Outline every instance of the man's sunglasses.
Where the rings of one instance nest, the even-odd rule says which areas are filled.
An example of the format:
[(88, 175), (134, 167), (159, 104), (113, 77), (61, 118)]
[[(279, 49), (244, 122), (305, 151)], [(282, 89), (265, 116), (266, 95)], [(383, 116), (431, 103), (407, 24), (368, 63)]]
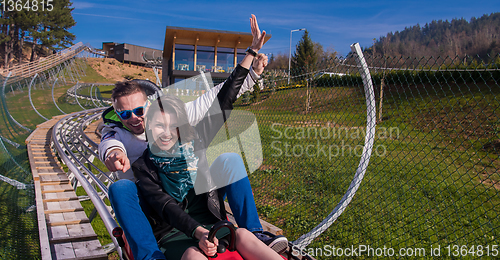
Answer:
[(120, 111), (115, 109), (115, 110), (119, 117), (123, 120), (127, 120), (130, 118), (131, 118), (133, 112), (136, 116), (138, 116), (139, 117), (144, 115), (145, 107), (146, 106), (141, 106), (130, 110), (126, 110)]

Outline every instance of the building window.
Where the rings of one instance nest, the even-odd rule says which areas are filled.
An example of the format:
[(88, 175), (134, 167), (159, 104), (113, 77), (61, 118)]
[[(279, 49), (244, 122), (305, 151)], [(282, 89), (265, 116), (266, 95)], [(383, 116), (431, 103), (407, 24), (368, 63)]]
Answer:
[(129, 49), (124, 49), (124, 54), (129, 54)]
[(247, 50), (245, 49), (237, 49), (237, 64), (239, 64), (243, 59), (246, 55), (245, 51)]
[(230, 48), (227, 48), (221, 47), (217, 49), (217, 63), (218, 71), (215, 72), (231, 72), (234, 68), (234, 49)]
[(175, 66), (174, 70), (194, 70), (194, 45), (188, 45), (176, 44), (175, 47), (175, 60), (174, 62)]
[(214, 47), (206, 46), (197, 46), (197, 70), (210, 72), (213, 68), (215, 60), (215, 49)]

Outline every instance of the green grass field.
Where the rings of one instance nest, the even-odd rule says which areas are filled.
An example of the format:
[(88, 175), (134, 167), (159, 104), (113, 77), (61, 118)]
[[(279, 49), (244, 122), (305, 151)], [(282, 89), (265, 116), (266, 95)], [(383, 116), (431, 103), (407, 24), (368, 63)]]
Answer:
[[(321, 248), (327, 245), (344, 248), (362, 245), (378, 248), (386, 246), (397, 249), (405, 247), (426, 248), (425, 258), (436, 258), (429, 255), (431, 247), (454, 245), (496, 245), (499, 235), (499, 150), (495, 144), (500, 138), (500, 123), (499, 86), (493, 82), (472, 84), (389, 86), (384, 91), (383, 121), (378, 123), (372, 156), (364, 179), (354, 198), (345, 211), (330, 228), (310, 244), (308, 248)], [(289, 240), (293, 241), (319, 224), (335, 207), (347, 190), (358, 166), (365, 136), (366, 110), (363, 90), (359, 87), (324, 87), (310, 89), (309, 108), (306, 112), (307, 94), (305, 87), (261, 94), (264, 100), (250, 104), (237, 100), (236, 109), (250, 111), (255, 115), (260, 132), (264, 158), (262, 166), (250, 176), (258, 210), (261, 217), (283, 229)], [(38, 257), (38, 242), (35, 212), (25, 210), (33, 204), (34, 196), (29, 191), (15, 189), (1, 181), (0, 185), (2, 224), (3, 228), (0, 232), (0, 258), (17, 255), (30, 259)], [(33, 111), (25, 92), (7, 93), (7, 105), (12, 116), (23, 125), (33, 129), (44, 120)], [(60, 113), (47, 93), (51, 88), (33, 90), (33, 101), (38, 111), (47, 118)], [(32, 178), (17, 167), (6, 153), (2, 153), (0, 160), (6, 176), (27, 183)], [(17, 127), (11, 127), (3, 112), (0, 130), (1, 135), (23, 145), (28, 133)], [(82, 110), (73, 99), (64, 95), (70, 84), (55, 88), (57, 106), (67, 113)], [(28, 166), (25, 150), (18, 150), (7, 144), (7, 149), (26, 170)], [(92, 223), (102, 244), (111, 243), (104, 226), (97, 219)], [(86, 72), (88, 79), (79, 82), (107, 82), (90, 69)], [(99, 86), (102, 96), (110, 97), (110, 87)], [(92, 208), (91, 202), (83, 202), (88, 215)], [(80, 94), (88, 93), (91, 88), (84, 88)], [(92, 106), (92, 102), (79, 101), (84, 105)], [(319, 259), (331, 259), (326, 256), (314, 255)], [(379, 100), (377, 92), (377, 110)]]
[[(351, 204), (332, 226), (311, 244), (310, 248), (321, 248), (326, 245), (344, 248), (361, 245), (398, 248), (411, 247), (426, 248), (429, 255), (431, 247), (453, 245), (493, 245), (498, 237), (499, 220), (497, 208), (500, 202), (498, 194), (498, 168), (499, 162), (498, 151), (487, 151), (482, 148), (484, 144), (500, 138), (498, 131), (484, 131), (489, 127), (498, 123), (499, 106), (496, 98), (499, 86), (484, 85), (459, 97), (456, 92), (461, 86), (439, 95), (416, 98), (400, 99), (402, 93), (386, 92), (385, 120), (378, 124), (373, 153), (364, 179)], [(340, 88), (314, 88), (311, 100), (312, 108), (310, 113), (304, 114), (305, 89), (296, 89), (276, 92), (258, 104), (239, 107), (254, 112), (259, 123), (264, 154), (264, 162), (261, 169), (250, 175), (260, 215), (270, 222), (282, 228), (289, 239), (293, 240), (315, 227), (330, 213), (346, 192), (359, 162), (361, 150), (356, 154), (355, 146), (364, 144), (364, 135), (360, 134), (359, 128), (364, 126), (366, 118), (364, 99), (357, 90)], [(426, 122), (439, 122), (432, 129)], [(321, 146), (327, 147), (326, 153), (318, 152)], [(412, 90), (407, 88), (405, 95), (411, 94)], [(323, 136), (315, 133), (323, 129)], [(317, 255), (320, 260), (328, 257)], [(343, 146), (345, 153), (338, 152)]]

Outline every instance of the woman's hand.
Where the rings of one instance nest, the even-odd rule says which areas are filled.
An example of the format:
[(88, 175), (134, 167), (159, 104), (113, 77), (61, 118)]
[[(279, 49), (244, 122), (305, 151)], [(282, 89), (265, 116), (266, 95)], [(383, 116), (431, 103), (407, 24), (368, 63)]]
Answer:
[(261, 49), (264, 44), (265, 37), (266, 33), (265, 31), (260, 31), (256, 17), (254, 14), (252, 14), (250, 20), (252, 36), (253, 36), (252, 45), (249, 47), (256, 52), (257, 52)]
[(257, 75), (261, 75), (268, 64), (268, 56), (264, 54), (260, 53), (259, 53), (252, 63), (252, 66), (254, 71)]
[(209, 231), (204, 228), (200, 226), (196, 229), (195, 233), (195, 237), (199, 239), (199, 243), (198, 245), (201, 250), (208, 256), (212, 256), (216, 254), (217, 251), (218, 241), (216, 237), (214, 237), (214, 241), (213, 243), (209, 241), (208, 242), (208, 237)]
[[(252, 14), (250, 20), (252, 34), (253, 38), (251, 46), (249, 48), (256, 52), (258, 52), (262, 47), (264, 43), (266, 33), (264, 30), (261, 34), (255, 15)], [(257, 63), (254, 66), (254, 70), (259, 76), (263, 72), (264, 68), (267, 64), (267, 56), (258, 54), (257, 58), (247, 52), (247, 53), (243, 59), (239, 64), (244, 68), (249, 69), (254, 59), (257, 59)]]

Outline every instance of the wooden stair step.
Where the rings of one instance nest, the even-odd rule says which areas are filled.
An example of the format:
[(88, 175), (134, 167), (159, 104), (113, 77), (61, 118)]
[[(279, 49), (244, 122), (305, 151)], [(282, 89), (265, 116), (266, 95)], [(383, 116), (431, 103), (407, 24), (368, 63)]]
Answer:
[(52, 193), (48, 193), (42, 194), (43, 198), (42, 199), (43, 202), (65, 201), (74, 200), (78, 200), (78, 198), (74, 192), (75, 191), (65, 191), (67, 192)]
[(62, 171), (60, 172), (39, 172), (38, 175), (43, 176), (49, 176), (53, 175), (54, 176), (62, 174), (60, 173), (64, 173), (64, 174), (66, 173)]
[(56, 167), (61, 165), (58, 163), (60, 162), (52, 161), (35, 161), (34, 163), (43, 166), (41, 165), (45, 166), (49, 166), (52, 165)]
[(79, 208), (66, 208), (62, 209), (46, 210), (44, 212), (45, 214), (49, 214), (62, 213), (71, 212), (84, 211), (83, 207)]
[(91, 222), (87, 219), (88, 220), (82, 219), (76, 219), (74, 220), (66, 220), (58, 222), (55, 222), (47, 221), (47, 225), (50, 226), (58, 226), (65, 225), (76, 224), (89, 223)]
[(102, 250), (102, 247), (98, 240), (93, 240), (89, 241), (73, 242), (52, 244), (52, 259), (63, 259), (88, 260), (92, 259), (107, 260), (108, 258), (107, 254)]
[(49, 242), (52, 243), (59, 243), (70, 242), (86, 240), (90, 240), (97, 239), (97, 235), (94, 233), (92, 234), (88, 234), (72, 236), (63, 237), (55, 238), (54, 237), (49, 239)]
[(52, 238), (56, 240), (63, 240), (68, 238), (69, 237), (76, 237), (80, 236), (85, 237), (91, 237), (95, 234), (90, 223), (82, 223), (84, 224), (75, 225), (57, 226), (53, 226), (48, 229), (49, 233), (51, 237)]
[[(33, 156), (33, 159), (42, 159), (57, 160), (58, 157), (52, 154), (48, 154), (42, 153), (39, 155)], [(40, 155), (44, 155), (45, 156), (40, 156)]]
[(56, 185), (69, 184), (69, 180), (60, 180), (58, 181), (41, 181), (40, 185), (43, 186)]
[(48, 202), (44, 202), (45, 214), (61, 213), (65, 212), (69, 212), (82, 211), (84, 210), (79, 201), (78, 201), (72, 200), (74, 201), (66, 201)]
[(45, 140), (32, 140), (30, 143), (33, 145), (47, 145), (45, 146), (50, 147), (49, 142)]
[(41, 186), (42, 185), (46, 185), (46, 183), (55, 182), (64, 182), (68, 181), (69, 182), (68, 176), (67, 175), (63, 173), (58, 173), (60, 174), (42, 174), (40, 177)]
[(58, 169), (58, 167), (56, 166), (35, 166), (36, 169)]
[(53, 226), (70, 225), (75, 224), (90, 223), (90, 221), (86, 216), (84, 211), (76, 211), (74, 212), (68, 212), (56, 213), (46, 214), (46, 218), (47, 226)]
[(40, 144), (35, 144), (30, 142), (31, 149), (33, 149), (38, 152), (41, 150), (52, 151), (54, 151), (55, 148), (52, 147), (51, 142), (52, 141), (48, 141), (48, 142)]
[(43, 186), (41, 187), (42, 191), (42, 194), (45, 193), (66, 192), (64, 191), (74, 191), (74, 190), (72, 186), (68, 184), (63, 184), (61, 185), (51, 185)]

